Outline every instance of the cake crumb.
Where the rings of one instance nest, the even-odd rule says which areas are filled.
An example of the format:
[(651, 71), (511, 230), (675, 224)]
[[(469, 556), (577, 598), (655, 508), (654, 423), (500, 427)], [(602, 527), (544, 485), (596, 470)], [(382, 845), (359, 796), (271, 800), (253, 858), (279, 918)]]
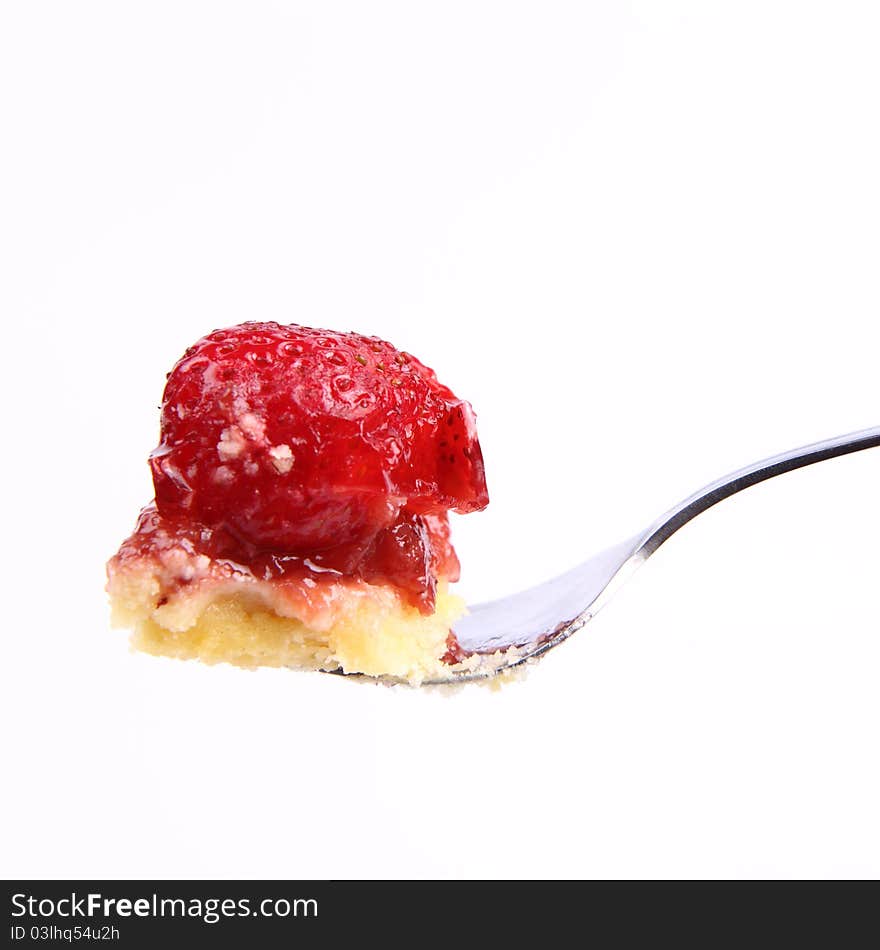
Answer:
[(270, 448), (268, 453), (271, 459), (271, 463), (278, 474), (288, 474), (292, 468), (294, 463), (294, 459), (292, 451), (289, 445), (285, 444), (281, 444)]
[(238, 426), (232, 426), (223, 429), (217, 447), (218, 455), (222, 461), (227, 461), (238, 458), (242, 453), (246, 446), (246, 441), (242, 432)]

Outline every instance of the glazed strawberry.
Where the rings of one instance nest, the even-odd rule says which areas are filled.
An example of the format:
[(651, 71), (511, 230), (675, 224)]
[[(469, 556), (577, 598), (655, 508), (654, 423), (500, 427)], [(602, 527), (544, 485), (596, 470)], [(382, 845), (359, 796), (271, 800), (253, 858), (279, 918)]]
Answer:
[(191, 347), (170, 373), (163, 398), (160, 444), (150, 457), (159, 517), (202, 527), (201, 539), (209, 554), (265, 564), (268, 571), (285, 571), (292, 563), (372, 580), (390, 580), (428, 611), (432, 606), (437, 573), (456, 579), (457, 561), (448, 539), (447, 510), (466, 512), (482, 509), (489, 502), (472, 409), (438, 381), (434, 372), (409, 355), (376, 338), (273, 323), (248, 323), (208, 335)]

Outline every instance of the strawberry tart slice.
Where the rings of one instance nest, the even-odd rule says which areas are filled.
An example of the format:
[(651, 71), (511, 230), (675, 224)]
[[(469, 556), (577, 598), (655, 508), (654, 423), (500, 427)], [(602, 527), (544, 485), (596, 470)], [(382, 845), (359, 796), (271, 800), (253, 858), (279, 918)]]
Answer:
[(448, 510), (464, 513), (482, 509), (489, 503), (473, 409), (438, 381), (435, 373), (413, 357), (376, 338), (291, 325), (252, 322), (208, 334), (187, 350), (169, 375), (163, 398), (160, 444), (149, 457), (156, 499), (142, 511), (136, 527), (107, 566), (114, 622), (133, 629), (133, 644), (150, 653), (251, 667), (280, 666), (385, 676), (417, 683), (443, 674), (464, 657), (449, 628), (465, 607), (447, 588), (459, 576), (459, 564), (449, 539)]

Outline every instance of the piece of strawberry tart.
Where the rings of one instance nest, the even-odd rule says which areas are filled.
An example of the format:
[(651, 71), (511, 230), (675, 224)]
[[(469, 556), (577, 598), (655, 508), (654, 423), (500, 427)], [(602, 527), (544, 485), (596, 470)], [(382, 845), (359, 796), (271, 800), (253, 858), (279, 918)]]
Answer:
[(149, 457), (156, 499), (142, 511), (135, 530), (107, 565), (114, 624), (133, 629), (133, 644), (149, 653), (250, 667), (278, 666), (383, 676), (415, 683), (442, 677), (465, 657), (450, 629), (465, 607), (447, 588), (459, 575), (459, 564), (449, 539), (448, 510), (465, 513), (483, 509), (489, 501), (472, 407), (452, 394), (423, 363), (377, 338), (290, 325), (252, 322), (211, 333), (189, 348), (169, 374), (162, 405), (160, 444)]

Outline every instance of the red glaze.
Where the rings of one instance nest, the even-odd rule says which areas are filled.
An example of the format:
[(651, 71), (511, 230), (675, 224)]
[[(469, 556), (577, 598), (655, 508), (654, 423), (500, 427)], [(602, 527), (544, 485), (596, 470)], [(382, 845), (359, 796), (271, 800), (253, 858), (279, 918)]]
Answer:
[(248, 323), (207, 335), (187, 351), (169, 375), (163, 399), (160, 444), (150, 457), (158, 512), (164, 522), (190, 532), (200, 552), (246, 564), (259, 576), (274, 576), (292, 571), (332, 571), (373, 582), (390, 581), (425, 612), (433, 610), (437, 575), (457, 580), (459, 563), (449, 542), (447, 510), (467, 512), (484, 508), (489, 501), (472, 408), (439, 383), (434, 372), (409, 355), (376, 338), (273, 323)]
[(393, 528), (380, 531), (371, 550), (339, 549), (337, 566), (330, 566), (322, 554), (312, 557), (275, 553), (244, 547), (220, 529), (214, 529), (194, 522), (186, 517), (164, 518), (152, 503), (141, 511), (135, 531), (123, 544), (117, 556), (119, 564), (145, 557), (159, 558), (172, 544), (186, 552), (192, 560), (202, 554), (237, 571), (244, 570), (261, 580), (313, 578), (319, 582), (331, 575), (350, 577), (370, 582), (393, 580), (409, 601), (421, 607), (428, 599), (432, 605), (438, 575), (454, 582), (459, 577), (459, 563), (450, 542), (447, 516), (413, 516), (402, 519)]

